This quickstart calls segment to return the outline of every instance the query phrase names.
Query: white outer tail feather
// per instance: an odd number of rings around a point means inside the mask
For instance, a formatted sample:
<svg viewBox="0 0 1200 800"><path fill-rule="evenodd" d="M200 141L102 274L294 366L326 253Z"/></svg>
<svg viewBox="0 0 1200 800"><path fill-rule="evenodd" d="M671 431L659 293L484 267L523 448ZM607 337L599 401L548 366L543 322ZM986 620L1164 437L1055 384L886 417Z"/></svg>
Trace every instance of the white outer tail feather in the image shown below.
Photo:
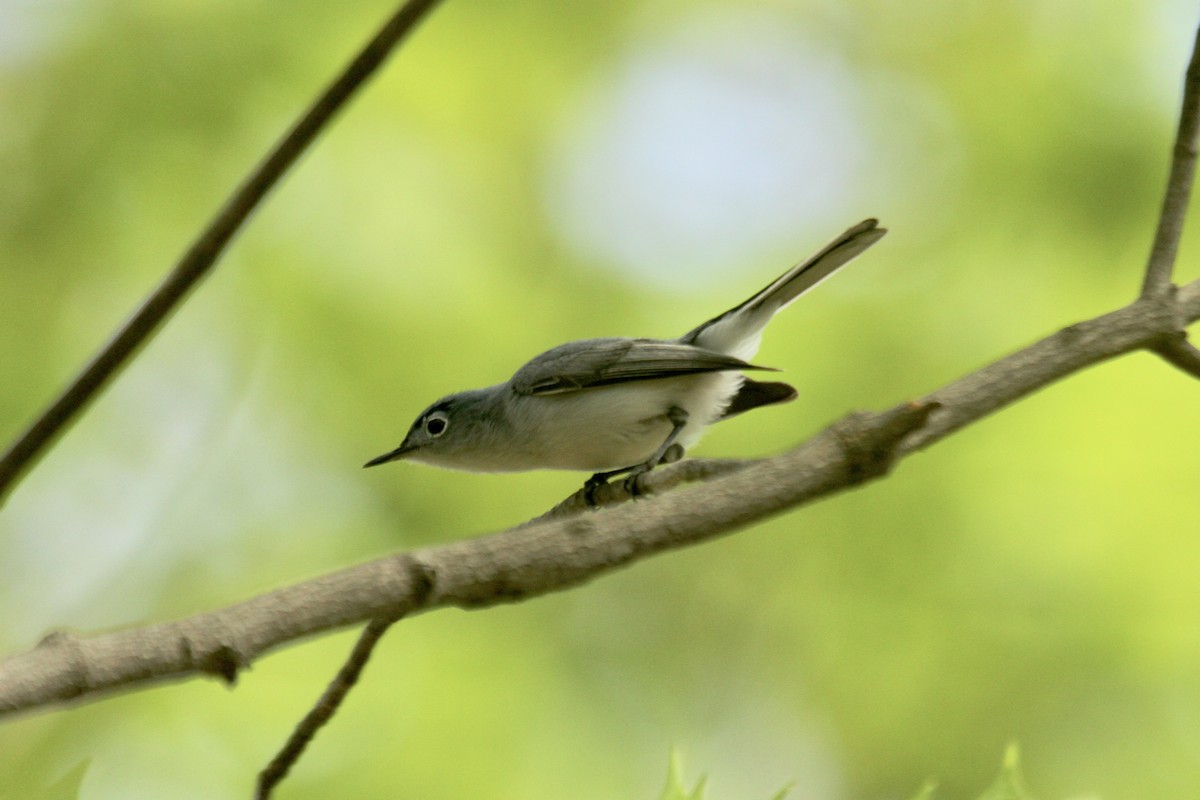
<svg viewBox="0 0 1200 800"><path fill-rule="evenodd" d="M811 257L797 264L766 287L741 304L684 335L683 340L709 350L730 355L743 360L750 360L757 352L764 328L774 315L865 251L886 234L887 230L879 227L876 219L868 219L848 229Z"/></svg>

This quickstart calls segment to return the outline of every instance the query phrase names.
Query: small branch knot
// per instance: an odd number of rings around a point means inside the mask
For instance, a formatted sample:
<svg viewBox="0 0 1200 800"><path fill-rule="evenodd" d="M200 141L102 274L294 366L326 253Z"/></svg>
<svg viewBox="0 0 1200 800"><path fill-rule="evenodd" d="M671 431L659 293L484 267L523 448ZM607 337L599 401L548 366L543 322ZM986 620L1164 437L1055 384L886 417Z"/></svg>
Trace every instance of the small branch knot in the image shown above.
<svg viewBox="0 0 1200 800"><path fill-rule="evenodd" d="M59 629L51 631L44 636L35 647L42 648L49 648L60 647L68 645L75 639L74 635L67 631Z"/></svg>
<svg viewBox="0 0 1200 800"><path fill-rule="evenodd" d="M412 584L412 598L413 608L421 608L427 604L436 586L437 572L432 566L417 558L408 555L403 563ZM400 612L401 615L407 612Z"/></svg>
<svg viewBox="0 0 1200 800"><path fill-rule="evenodd" d="M65 630L54 630L45 635L36 645L36 649L43 650L57 650L65 653L70 673L73 677L70 696L74 697L85 694L91 687L90 674L87 660L84 656L80 639L74 634Z"/></svg>
<svg viewBox="0 0 1200 800"><path fill-rule="evenodd" d="M869 423L873 416L870 412L853 412L834 424L830 430L845 455L850 484L860 484L875 475L883 474L887 469L885 453L881 453L871 434Z"/></svg>
<svg viewBox="0 0 1200 800"><path fill-rule="evenodd" d="M221 679L231 687L236 684L237 674L244 665L243 660L234 648L228 645L220 645L203 659L200 665L205 672Z"/></svg>
<svg viewBox="0 0 1200 800"><path fill-rule="evenodd" d="M902 440L925 425L929 417L941 405L934 400L907 402L877 414L869 412L854 412L838 422L829 430L839 443L846 458L849 482L855 485L887 473L895 459L898 447Z"/></svg>

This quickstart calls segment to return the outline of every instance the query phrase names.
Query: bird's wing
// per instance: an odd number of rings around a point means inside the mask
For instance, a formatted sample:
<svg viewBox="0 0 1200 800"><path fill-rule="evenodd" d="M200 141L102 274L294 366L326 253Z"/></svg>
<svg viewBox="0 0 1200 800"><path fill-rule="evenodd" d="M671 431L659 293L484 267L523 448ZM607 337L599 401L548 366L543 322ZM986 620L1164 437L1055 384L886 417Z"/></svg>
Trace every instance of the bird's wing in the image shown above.
<svg viewBox="0 0 1200 800"><path fill-rule="evenodd" d="M514 391L523 395L543 395L573 392L590 388L635 381L660 379L700 373L734 370L764 370L769 368L754 366L736 358L683 343L644 339L611 338L576 341L552 349L536 357L517 371L510 382Z"/></svg>

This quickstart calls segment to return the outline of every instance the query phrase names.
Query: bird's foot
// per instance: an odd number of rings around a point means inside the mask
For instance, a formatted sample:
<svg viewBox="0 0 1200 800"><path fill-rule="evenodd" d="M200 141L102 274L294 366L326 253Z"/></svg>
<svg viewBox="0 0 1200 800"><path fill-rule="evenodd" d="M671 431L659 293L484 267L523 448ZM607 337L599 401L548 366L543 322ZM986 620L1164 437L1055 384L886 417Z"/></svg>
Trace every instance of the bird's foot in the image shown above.
<svg viewBox="0 0 1200 800"><path fill-rule="evenodd" d="M601 487L607 485L609 479L614 473L608 472L603 473L596 473L586 480L582 488L584 502L588 508L597 508L596 491Z"/></svg>
<svg viewBox="0 0 1200 800"><path fill-rule="evenodd" d="M684 456L685 452L683 446L677 443L673 443L664 453L662 457L659 461L659 464L669 464L679 461Z"/></svg>
<svg viewBox="0 0 1200 800"><path fill-rule="evenodd" d="M653 468L653 464L645 463L631 469L627 476L623 481L623 488L627 491L631 498L636 499L643 494L643 488L641 484L641 478Z"/></svg>
<svg viewBox="0 0 1200 800"><path fill-rule="evenodd" d="M590 508L597 507L596 494L597 490L608 483L609 479L624 473L628 473L622 483L623 487L633 499L642 495L644 491L640 480L642 476L660 464L674 463L682 458L685 452L684 448L677 443L671 443L659 456L641 464L607 472L596 473L586 480L582 488L584 502Z"/></svg>
<svg viewBox="0 0 1200 800"><path fill-rule="evenodd" d="M636 499L644 494L644 488L642 484L642 477L659 465L673 463L681 459L685 452L683 447L677 443L672 443L659 458L636 466L631 469L628 476L624 479L623 486L632 498Z"/></svg>

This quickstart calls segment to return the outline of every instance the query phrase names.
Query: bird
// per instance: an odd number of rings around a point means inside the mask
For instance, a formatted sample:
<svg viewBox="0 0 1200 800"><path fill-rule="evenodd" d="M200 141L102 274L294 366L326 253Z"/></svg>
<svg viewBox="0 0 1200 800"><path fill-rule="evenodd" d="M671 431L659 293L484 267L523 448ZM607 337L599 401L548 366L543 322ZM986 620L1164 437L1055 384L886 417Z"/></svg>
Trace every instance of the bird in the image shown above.
<svg viewBox="0 0 1200 800"><path fill-rule="evenodd" d="M752 379L743 373L779 370L751 364L766 325L777 313L880 240L888 232L872 217L851 227L746 300L675 339L601 337L565 343L535 356L501 384L448 395L430 405L415 418L399 447L365 462L368 468L401 459L451 469L480 472L508 472L547 469L593 472L583 486L588 505L594 505L594 491L616 476L625 475L625 487L635 498L640 492L640 477L660 464L678 460L712 424L756 408L794 400L798 392L787 383Z"/></svg>

